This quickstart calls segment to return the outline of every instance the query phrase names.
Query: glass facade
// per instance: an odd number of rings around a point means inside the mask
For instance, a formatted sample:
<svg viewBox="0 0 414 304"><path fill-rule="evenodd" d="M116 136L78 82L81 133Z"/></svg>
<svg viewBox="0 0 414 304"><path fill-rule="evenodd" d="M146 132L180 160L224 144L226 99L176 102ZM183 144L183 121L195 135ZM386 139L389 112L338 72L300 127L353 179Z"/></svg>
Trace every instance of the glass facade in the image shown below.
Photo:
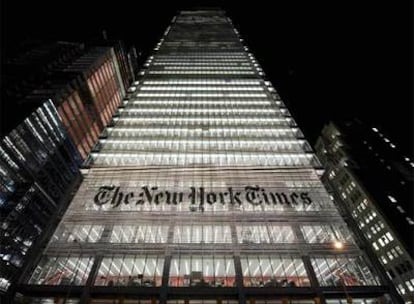
<svg viewBox="0 0 414 304"><path fill-rule="evenodd" d="M288 297L292 303L308 303L316 297L323 297L323 288L332 288L337 267L343 267L341 274L350 293L355 293L354 287L365 286L380 297L384 292L379 279L359 249L318 176L319 163L272 85L263 78L264 74L254 57L242 43L231 22L222 11L208 10L204 11L183 11L176 17L148 60L114 119L114 124L107 127L99 148L88 157L83 182L43 255L44 262L29 277L27 283L45 285L44 278L58 276L69 255L77 255L69 272L79 271L83 276L88 271L86 259L93 264L86 283L81 279L71 280L88 288L92 303L100 303L99 290L116 299L120 291L135 290L154 302L204 302L199 297L246 303L253 296L256 300L274 297L274 303ZM308 300L295 299L300 294ZM126 298L134 298L133 291Z"/></svg>
<svg viewBox="0 0 414 304"><path fill-rule="evenodd" d="M81 161L81 157L69 138L60 120L56 109L50 99L37 109L10 133L1 140L0 145L0 265L0 291L6 291L18 275L32 249L51 224L50 218L55 217L74 180L79 174L78 167Z"/></svg>
<svg viewBox="0 0 414 304"><path fill-rule="evenodd" d="M119 105L121 104L121 100L125 93L124 82L128 78L127 74L120 74L119 67L123 65L124 58L122 49L117 48L115 52L113 48L105 47L93 48L70 65L65 71L83 75L72 81L71 87L60 93L61 97L56 103L57 108L61 119L68 132L70 137L84 161L89 154L95 147L99 136L104 129L110 122Z"/></svg>

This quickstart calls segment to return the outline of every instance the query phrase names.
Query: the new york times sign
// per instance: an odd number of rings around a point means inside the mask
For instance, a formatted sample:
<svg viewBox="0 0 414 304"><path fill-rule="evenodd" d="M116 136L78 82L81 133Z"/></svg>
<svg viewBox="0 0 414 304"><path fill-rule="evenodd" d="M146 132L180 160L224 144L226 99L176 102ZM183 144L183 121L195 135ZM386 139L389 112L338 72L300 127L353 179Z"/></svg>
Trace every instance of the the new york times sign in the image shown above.
<svg viewBox="0 0 414 304"><path fill-rule="evenodd" d="M94 198L94 203L99 206L106 205L116 208L123 204L127 205L160 204L178 205L184 202L189 203L191 211L199 210L204 211L205 206L219 204L241 205L244 203L255 206L264 205L281 205L293 207L301 204L305 206L313 204L308 192L273 192L259 186L246 186L236 190L230 187L221 192L217 191L206 191L204 187L189 187L189 193L161 190L157 187L144 186L135 192L123 192L119 187L111 185L112 186L104 186L100 187Z"/></svg>

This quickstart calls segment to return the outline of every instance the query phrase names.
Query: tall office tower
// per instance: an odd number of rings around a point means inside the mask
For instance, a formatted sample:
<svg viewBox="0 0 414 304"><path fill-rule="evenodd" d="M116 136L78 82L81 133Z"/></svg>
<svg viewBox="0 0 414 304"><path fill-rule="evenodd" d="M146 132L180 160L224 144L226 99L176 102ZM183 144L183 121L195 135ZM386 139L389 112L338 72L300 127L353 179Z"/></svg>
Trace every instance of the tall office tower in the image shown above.
<svg viewBox="0 0 414 304"><path fill-rule="evenodd" d="M354 303L377 303L391 295L393 303L399 303L398 294L372 266L359 249L318 176L320 165L288 111L270 83L265 81L263 72L224 12L217 10L182 11L172 22L150 57L115 118L113 126L107 128L100 141L100 150L91 154L83 171L84 180L50 242L33 266L27 268L18 288L19 293L31 298L36 303L56 302L105 303L343 303L345 298Z"/></svg>
<svg viewBox="0 0 414 304"><path fill-rule="evenodd" d="M336 201L355 229L362 234L366 247L371 249L375 257L382 265L399 292L407 302L412 301L414 297L414 262L412 256L414 252L414 223L413 202L414 162L408 157L402 153L401 148L393 142L379 129L370 127L361 121L355 120L339 123L329 123L324 127L316 145L316 153L326 169L322 179L327 188L331 190L336 196Z"/></svg>

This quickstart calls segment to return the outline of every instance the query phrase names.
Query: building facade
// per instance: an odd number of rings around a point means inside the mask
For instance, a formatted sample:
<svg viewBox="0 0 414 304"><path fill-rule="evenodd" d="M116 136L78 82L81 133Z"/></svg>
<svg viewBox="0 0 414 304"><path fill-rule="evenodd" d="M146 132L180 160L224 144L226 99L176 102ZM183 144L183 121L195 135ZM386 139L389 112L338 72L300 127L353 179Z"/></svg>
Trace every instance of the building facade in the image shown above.
<svg viewBox="0 0 414 304"><path fill-rule="evenodd" d="M319 158L326 168L322 181L335 195L344 215L354 224L350 225L362 235L366 247L370 248L374 255L407 303L411 303L414 299L414 264L412 256L414 252L413 190L414 162L400 151L399 147L378 129L369 127L357 120L340 123L330 123L324 127L316 145L316 151Z"/></svg>
<svg viewBox="0 0 414 304"><path fill-rule="evenodd" d="M17 291L33 303L318 303L401 303L397 293L359 248L328 193L319 179L321 166L296 124L271 84L265 80L263 71L240 37L229 18L220 10L182 11L167 29L113 119L101 136L99 144L87 159L83 171L84 179L55 233L42 254L21 278Z"/></svg>

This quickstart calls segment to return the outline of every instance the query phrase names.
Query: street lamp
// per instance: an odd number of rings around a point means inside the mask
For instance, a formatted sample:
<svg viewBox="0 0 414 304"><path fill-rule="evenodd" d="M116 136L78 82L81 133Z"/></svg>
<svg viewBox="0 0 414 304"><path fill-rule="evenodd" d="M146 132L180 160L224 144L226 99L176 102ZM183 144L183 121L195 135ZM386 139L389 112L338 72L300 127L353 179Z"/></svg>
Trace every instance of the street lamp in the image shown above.
<svg viewBox="0 0 414 304"><path fill-rule="evenodd" d="M344 245L344 243L338 240L335 240L333 243L334 248L338 250L339 250L343 249Z"/></svg>

